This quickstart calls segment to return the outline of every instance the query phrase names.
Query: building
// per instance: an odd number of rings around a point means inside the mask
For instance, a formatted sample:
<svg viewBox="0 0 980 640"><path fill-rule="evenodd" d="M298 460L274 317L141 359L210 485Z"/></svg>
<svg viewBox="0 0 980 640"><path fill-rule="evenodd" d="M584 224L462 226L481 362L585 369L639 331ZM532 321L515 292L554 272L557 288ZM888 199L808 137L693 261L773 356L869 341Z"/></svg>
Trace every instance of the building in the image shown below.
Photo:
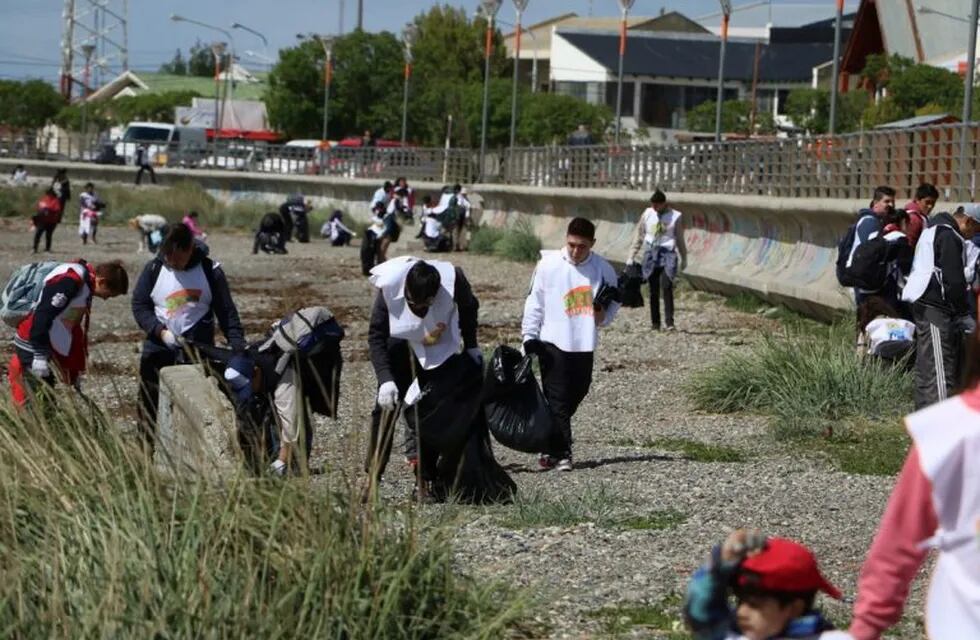
<svg viewBox="0 0 980 640"><path fill-rule="evenodd" d="M696 106L716 99L720 38L709 33L630 32L624 57L623 124L626 129L648 128L655 142L671 142L687 125L687 113ZM731 38L726 48L724 99L750 100L755 86L757 109L771 112L778 123L789 124L783 116L786 98L792 89L811 86L815 68L833 58L833 37L828 38L823 29L792 28L787 30L772 29L768 41ZM594 31L560 28L551 36L551 82L556 92L579 97L591 103L608 105L614 109L616 102L619 36L615 31Z"/></svg>
<svg viewBox="0 0 980 640"><path fill-rule="evenodd" d="M733 7L730 19L729 32L730 37L769 40L772 31L803 27L808 28L828 24L833 27L835 3L822 0L783 2L770 0L766 2L740 2ZM722 14L719 10L699 17L694 19L714 34L719 35L721 31ZM860 4L859 0L845 0L844 7L845 14L854 14Z"/></svg>
<svg viewBox="0 0 980 640"><path fill-rule="evenodd" d="M518 65L520 82L531 85L533 91L550 91L551 44L553 32L557 29L573 29L606 31L619 29L621 20L619 17L582 17L575 13L567 13L522 28L520 59ZM630 16L627 20L627 28L630 33L640 32L707 33L705 27L677 12L663 12L657 16ZM508 58L513 59L516 52L516 30L504 35L504 43Z"/></svg>
<svg viewBox="0 0 980 640"><path fill-rule="evenodd" d="M224 71L219 76L218 83L212 78L205 77L146 72L136 73L130 70L124 72L111 80L89 95L86 100L95 101L153 93L164 93L174 91L193 91L206 98L214 98L219 82L222 87L225 80ZM237 63L232 69L231 81L233 85L232 94L235 99L261 100L267 85L264 74L253 74Z"/></svg>
<svg viewBox="0 0 980 640"><path fill-rule="evenodd" d="M970 32L969 17L969 3L964 0L917 0L911 3L904 0L862 0L855 19L854 27L842 56L840 86L845 91L859 86L859 75L864 68L868 56L875 54L900 55L919 63L942 67L965 75L967 67L967 49Z"/></svg>

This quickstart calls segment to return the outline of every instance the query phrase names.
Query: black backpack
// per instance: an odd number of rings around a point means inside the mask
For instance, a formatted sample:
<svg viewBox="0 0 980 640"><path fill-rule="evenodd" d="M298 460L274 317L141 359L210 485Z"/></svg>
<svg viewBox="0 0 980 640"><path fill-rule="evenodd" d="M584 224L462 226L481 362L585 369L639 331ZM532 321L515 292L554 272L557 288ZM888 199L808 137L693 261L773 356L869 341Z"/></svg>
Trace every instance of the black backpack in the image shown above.
<svg viewBox="0 0 980 640"><path fill-rule="evenodd" d="M849 280L854 282L853 286L870 291L881 289L885 285L889 272L889 264L890 244L880 235L859 245L854 252L850 266L846 270Z"/></svg>
<svg viewBox="0 0 980 640"><path fill-rule="evenodd" d="M845 235L838 243L838 253L836 261L836 274L839 284L844 287L855 287L865 289L876 289L883 285L869 285L868 281L877 281L878 275L874 270L868 271L868 266L872 256L877 251L873 248L868 248L862 253L869 254L861 260L862 267L858 268L858 253L866 243L862 243L855 252L854 260L851 260L851 253L856 237L856 228L859 222L867 215L872 215L877 223L879 235L874 239L882 241L881 245L887 250L887 243L879 236L882 229L881 220L871 214L861 214L849 227ZM887 276L887 260L882 266ZM850 259L851 265L847 266ZM884 282L883 276L880 283Z"/></svg>

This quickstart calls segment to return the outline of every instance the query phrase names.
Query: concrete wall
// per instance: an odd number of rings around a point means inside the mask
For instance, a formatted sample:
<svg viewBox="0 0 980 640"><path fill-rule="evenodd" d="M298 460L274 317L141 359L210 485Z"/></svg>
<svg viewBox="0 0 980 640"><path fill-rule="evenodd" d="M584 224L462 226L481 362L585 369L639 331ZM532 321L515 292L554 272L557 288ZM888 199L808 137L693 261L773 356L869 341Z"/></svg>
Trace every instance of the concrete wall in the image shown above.
<svg viewBox="0 0 980 640"><path fill-rule="evenodd" d="M669 193L672 204L684 213L686 243L690 252L686 277L697 287L726 294L747 291L773 303L780 303L822 319L853 306L850 294L837 285L834 273L836 245L862 202L854 201ZM471 188L478 222L504 227L526 219L548 248L561 246L568 218L582 215L597 222L598 232L597 251L616 262L625 261L637 219L648 203L649 194L625 190L557 189L479 184ZM229 202L244 198L257 198L277 203L290 193L301 192L314 199L317 206L343 208L356 219L368 218L368 200L379 184L373 180L192 170L186 171L165 169L157 173L162 186L189 179L198 182L217 198ZM132 182L136 168L69 163L69 174L73 181ZM57 163L25 162L33 176L51 176ZM420 193L437 190L441 184L414 183ZM0 171L9 174L16 161L0 160Z"/></svg>

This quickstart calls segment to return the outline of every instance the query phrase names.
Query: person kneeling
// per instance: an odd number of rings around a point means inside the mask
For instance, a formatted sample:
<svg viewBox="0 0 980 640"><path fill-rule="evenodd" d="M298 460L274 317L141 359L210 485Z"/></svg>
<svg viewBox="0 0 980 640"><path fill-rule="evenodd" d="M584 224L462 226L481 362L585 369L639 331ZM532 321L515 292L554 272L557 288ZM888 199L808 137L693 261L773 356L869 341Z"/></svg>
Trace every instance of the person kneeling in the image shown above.
<svg viewBox="0 0 980 640"><path fill-rule="evenodd" d="M285 225L281 216L271 212L264 215L260 222L260 226L256 233L253 248L253 254L257 254L259 250L271 254L285 254L288 252L285 246L286 239L285 232Z"/></svg>
<svg viewBox="0 0 980 640"><path fill-rule="evenodd" d="M426 252L449 252L452 248L452 241L450 237L444 233L443 226L437 214L429 213L425 215L423 227L421 234Z"/></svg>
<svg viewBox="0 0 980 640"><path fill-rule="evenodd" d="M821 591L835 599L841 599L841 593L821 575L813 554L804 546L787 539L762 536L759 532L742 529L734 532L721 544L712 550L709 561L695 572L688 585L684 616L696 640L772 640L794 638L813 640L850 640L847 632L833 631L833 627L814 607L817 592ZM730 609L729 594L736 598L736 608Z"/></svg>

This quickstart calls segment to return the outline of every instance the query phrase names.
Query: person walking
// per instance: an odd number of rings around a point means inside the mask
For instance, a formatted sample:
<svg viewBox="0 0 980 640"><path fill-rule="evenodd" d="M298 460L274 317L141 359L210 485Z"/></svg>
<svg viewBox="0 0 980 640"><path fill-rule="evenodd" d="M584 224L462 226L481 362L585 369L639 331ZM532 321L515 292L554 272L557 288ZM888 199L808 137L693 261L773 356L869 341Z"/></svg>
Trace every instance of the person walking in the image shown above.
<svg viewBox="0 0 980 640"><path fill-rule="evenodd" d="M980 592L980 546L977 542L977 524L980 520L980 494L976 480L980 461L980 341L974 332L963 393L905 417L905 425L912 439L912 446L894 487L859 575L856 600L849 632L855 640L877 640L900 619L913 581L931 549L937 552L925 604L925 635L936 639L980 638L980 609L975 595Z"/></svg>
<svg viewBox="0 0 980 640"><path fill-rule="evenodd" d="M71 199L71 192L70 181L67 174L67 170L63 168L59 168L53 177L50 187L53 190L61 205L61 211L65 213L67 204Z"/></svg>
<svg viewBox="0 0 980 640"><path fill-rule="evenodd" d="M148 172L150 176L152 183L156 184L156 178L154 169L152 165L152 158L146 143L139 143L135 152L135 163L139 168L135 180L135 185L140 185L144 172Z"/></svg>
<svg viewBox="0 0 980 640"><path fill-rule="evenodd" d="M378 289L369 323L368 341L370 358L378 380L377 400L372 413L371 434L365 470L369 477L369 488L380 482L390 457L395 426L401 408L411 387L417 391L428 381L442 380L440 371L453 372L465 364L456 360L463 358L482 368L482 356L477 339L479 303L463 271L445 261L424 261L408 255L380 264L371 270L371 283ZM408 425L406 454L417 473L416 495L421 500L426 500L437 477L438 454L414 437L417 426L413 412L404 412ZM411 396L407 402L413 404Z"/></svg>
<svg viewBox="0 0 980 640"><path fill-rule="evenodd" d="M648 282L650 295L650 312L652 329L661 330L660 292L663 291L665 329L672 332L675 328L674 307L674 281L679 273L686 268L687 254L683 233L682 214L668 205L666 195L658 189L650 199L651 205L643 213L636 227L635 236L627 261L628 266L640 264L642 268L642 278Z"/></svg>
<svg viewBox="0 0 980 640"><path fill-rule="evenodd" d="M965 239L972 238L980 229L980 204L967 204L952 214L940 213L930 218L930 225L922 234L915 251L911 272L902 293L902 299L912 305L913 318L916 326L916 351L914 395L916 408L920 409L944 400L958 387L965 333L971 332L976 326L968 299L968 287L965 274Z"/></svg>
<svg viewBox="0 0 980 640"><path fill-rule="evenodd" d="M49 188L37 203L36 212L32 218L32 223L34 228L33 253L37 253L41 237L45 237L45 251L50 253L53 233L62 218L62 205L53 188Z"/></svg>
<svg viewBox="0 0 980 640"><path fill-rule="evenodd" d="M14 340L15 352L8 365L8 377L14 404L23 408L43 386L53 388L58 381L79 389L81 376L85 372L88 347L88 327L93 297L107 299L128 293L128 274L120 261L108 262L93 266L83 261L55 265L43 278L37 300L25 317L18 323Z"/></svg>
<svg viewBox="0 0 980 640"><path fill-rule="evenodd" d="M139 369L140 384L138 424L146 450L152 453L155 443L160 369L180 363L185 347L192 348L197 344L213 346L216 320L231 348L236 351L244 351L247 345L241 321L223 270L220 265L207 256L205 249L195 243L191 229L184 224L177 224L170 229L157 256L145 265L134 289L131 307L134 318L146 336L143 344Z"/></svg>
<svg viewBox="0 0 980 640"><path fill-rule="evenodd" d="M548 401L556 427L553 441L549 449L539 455L539 466L545 470L556 468L561 471L571 471L573 467L571 420L590 389L599 327L610 326L621 304L615 301L616 273L606 260L594 252L595 225L585 218L573 218L567 227L565 247L559 251L544 251L532 278L531 289L525 303L522 325L524 352L539 356L543 391Z"/></svg>

